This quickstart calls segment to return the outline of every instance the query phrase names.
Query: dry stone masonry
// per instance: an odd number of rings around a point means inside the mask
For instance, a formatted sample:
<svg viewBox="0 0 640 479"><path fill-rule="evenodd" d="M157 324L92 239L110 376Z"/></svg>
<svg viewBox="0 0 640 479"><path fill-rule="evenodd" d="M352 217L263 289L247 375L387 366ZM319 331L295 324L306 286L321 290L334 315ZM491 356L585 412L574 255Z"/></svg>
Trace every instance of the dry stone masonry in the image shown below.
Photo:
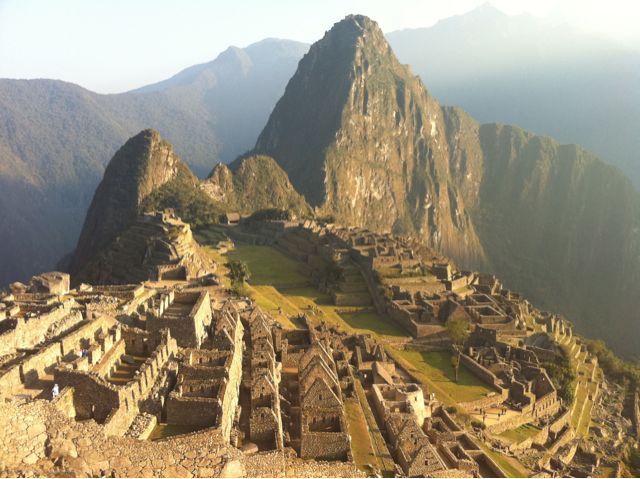
<svg viewBox="0 0 640 479"><path fill-rule="evenodd" d="M7 475L225 476L258 475L358 476L380 472L356 462L355 423L348 410L355 404L367 420L367 439L379 437L375 453L392 461L391 475L436 477L506 477L506 473L485 448L507 451L536 473L591 474L603 467L619 467L617 462L602 460L573 417L592 417L584 404L564 404L544 366L566 356L578 365L593 413L601 448L611 447L609 420L602 401L612 401L615 386L603 382L600 401L598 368L565 320L537 309L491 276L457 270L453 264L408 239L324 223L244 220L227 228L229 233L260 244L270 243L308 266L311 281L330 294L337 305L377 309L382 316L406 329L409 345L417 349L451 348L444 330L451 317L467 319L474 329L464 345L453 348L465 368L485 383L492 393L474 401L458 404L474 421L485 423L486 429L478 432L457 418L380 341L368 335L344 331L310 314L291 319L301 326L288 330L252 301L225 289L213 273L217 266L209 261L207 270L184 274L153 274L136 283L80 284L72 289L69 275L55 272L38 275L27 285L15 283L0 298L0 459L0 473ZM181 234L191 235L171 212L146 214L141 223L174 225L180 233L167 244L178 254ZM501 433L524 425L535 425L540 432L522 441L504 443Z"/></svg>

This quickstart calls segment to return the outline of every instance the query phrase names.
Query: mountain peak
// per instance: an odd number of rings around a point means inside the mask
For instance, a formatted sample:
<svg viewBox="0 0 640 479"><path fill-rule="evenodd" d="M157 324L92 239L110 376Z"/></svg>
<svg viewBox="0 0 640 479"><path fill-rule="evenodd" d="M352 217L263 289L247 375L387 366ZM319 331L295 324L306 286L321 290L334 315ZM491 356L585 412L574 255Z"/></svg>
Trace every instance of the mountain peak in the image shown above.
<svg viewBox="0 0 640 479"><path fill-rule="evenodd" d="M379 230L408 234L430 235L429 244L450 253L461 245L473 262L484 256L463 204L463 198L445 187L449 180L448 149L445 137L445 123L440 105L428 95L420 80L397 60L377 23L363 15L349 15L331 28L305 55L257 141L254 153L270 156L286 171L293 185L321 213L335 217L338 222Z"/></svg>
<svg viewBox="0 0 640 479"><path fill-rule="evenodd" d="M348 25L352 25L358 28L362 31L364 31L367 29L379 29L377 22L364 15L360 14L349 14L342 20L334 24L334 28L342 24Z"/></svg>
<svg viewBox="0 0 640 479"><path fill-rule="evenodd" d="M326 32L324 38L317 43L325 42L329 40L334 41L339 41L347 44L356 42L360 39L365 39L368 37L375 37L384 39L384 35L378 24L367 16L356 14L351 14L333 25L331 29Z"/></svg>
<svg viewBox="0 0 640 479"><path fill-rule="evenodd" d="M468 14L482 16L505 17L507 15L490 2L485 2L469 12Z"/></svg>
<svg viewBox="0 0 640 479"><path fill-rule="evenodd" d="M146 197L161 186L181 174L190 174L188 168L173 151L172 145L165 141L155 129L145 129L128 140L116 153L105 170L104 176L96 191L87 215L71 264L71 273L76 272L88 261L92 258L135 219L139 212L139 208Z"/></svg>

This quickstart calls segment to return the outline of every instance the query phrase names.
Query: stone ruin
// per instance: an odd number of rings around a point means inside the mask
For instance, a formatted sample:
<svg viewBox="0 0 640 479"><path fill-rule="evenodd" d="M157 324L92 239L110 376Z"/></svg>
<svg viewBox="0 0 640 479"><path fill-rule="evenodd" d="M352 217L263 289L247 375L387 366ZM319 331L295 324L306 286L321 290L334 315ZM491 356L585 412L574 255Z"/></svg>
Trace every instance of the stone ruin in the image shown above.
<svg viewBox="0 0 640 479"><path fill-rule="evenodd" d="M498 419L489 428L496 432L531 422L537 422L555 415L560 411L561 401L554 386L545 369L541 365L543 359L552 362L559 359L561 353L536 347L532 349L525 344L516 346L497 340L496 330L477 326L467 341L464 352L460 356L462 363L471 371L500 393L493 396L494 400L483 401L469 407L480 416L486 417L488 408L504 407L504 412L498 413ZM514 418L507 414L507 410L518 413Z"/></svg>
<svg viewBox="0 0 640 479"><path fill-rule="evenodd" d="M170 269L136 283L101 285L81 284L70 290L68 274L52 272L34 277L28 285L16 284L0 296L0 393L6 409L37 422L37 432L2 437L0 443L3 453L25 449L9 471L32 465L52 475L65 466L77 474L155 475L171 472L175 475L217 475L229 471L277 475L283 470L357 475L347 405L356 402L373 422L366 425L371 435L378 429L383 441L379 455L392 458L397 475L447 477L455 476L504 477L504 472L480 446L380 343L367 335L347 333L325 323L302 317L302 329L286 330L250 300L233 296L214 281L206 284ZM593 451L578 444L569 420L571 413L563 406L542 364L557 359L562 343L581 361L585 353L572 336L571 324L556 316L539 311L518 295L505 289L494 276L456 271L453 265L437 257L425 260L418 246L406 239L361 230L314 223L270 222L266 227L270 241L318 271L329 259L347 265L343 272L361 271L367 288L374 292L372 305L420 338L439 338L449 317L467 318L475 329L461 353L462 362L496 392L464 407L478 419L492 408L511 411L488 428L494 433L526 423L545 424L534 440L550 454L538 467L540 471L595 471ZM166 264L178 264L187 253L178 247L190 235L169 212L140 219L148 227L173 225L162 233L178 232L167 250L161 240L140 255L158 259L157 251L164 251ZM91 432L96 448L109 459L94 456L76 438L84 430ZM152 443L145 439L171 428L189 433ZM208 457L192 456L189 447L213 451ZM43 447L22 445L26 438L41 438ZM180 455L171 462L172 452L162 444L171 444ZM195 272L195 276L215 270L215 265ZM53 427L60 428L62 436L49 431ZM81 453L89 462L75 461ZM19 426L9 421L11 431Z"/></svg>
<svg viewBox="0 0 640 479"><path fill-rule="evenodd" d="M79 274L80 280L96 284L125 284L146 281L183 281L210 276L215 270L215 263L210 260L194 239L190 226L178 218L171 209L160 212L149 212L139 216L135 222L115 239L108 247L86 265Z"/></svg>

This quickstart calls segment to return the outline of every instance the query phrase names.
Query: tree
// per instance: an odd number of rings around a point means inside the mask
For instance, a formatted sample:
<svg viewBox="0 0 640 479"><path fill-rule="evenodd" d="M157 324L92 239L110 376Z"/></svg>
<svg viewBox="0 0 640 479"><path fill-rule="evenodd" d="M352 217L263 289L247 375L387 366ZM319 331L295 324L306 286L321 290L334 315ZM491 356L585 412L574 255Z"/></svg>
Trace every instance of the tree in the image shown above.
<svg viewBox="0 0 640 479"><path fill-rule="evenodd" d="M229 270L229 275L232 285L237 286L239 285L242 286L250 279L250 272L248 266L245 262L235 260L228 263L227 266Z"/></svg>
<svg viewBox="0 0 640 479"><path fill-rule="evenodd" d="M462 347L468 338L470 325L468 320L460 318L451 317L447 320L446 327L447 333L453 345L456 346L457 356L452 357L452 362L455 372L455 381L458 382L459 365L462 352Z"/></svg>

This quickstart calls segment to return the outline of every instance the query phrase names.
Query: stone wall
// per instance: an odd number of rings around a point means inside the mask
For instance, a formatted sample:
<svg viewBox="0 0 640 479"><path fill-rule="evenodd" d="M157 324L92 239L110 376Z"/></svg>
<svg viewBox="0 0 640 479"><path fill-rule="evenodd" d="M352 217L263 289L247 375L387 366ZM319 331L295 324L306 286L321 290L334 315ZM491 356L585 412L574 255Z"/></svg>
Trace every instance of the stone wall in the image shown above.
<svg viewBox="0 0 640 479"><path fill-rule="evenodd" d="M100 333L106 333L106 331L116 324L116 319L103 315L99 315L93 320L88 322L66 336L59 341L61 346L63 356L87 347L96 340Z"/></svg>
<svg viewBox="0 0 640 479"><path fill-rule="evenodd" d="M337 478L356 477L367 477L366 473L359 470L354 462L347 462L310 461L298 458L294 450L288 448L282 451L272 451L255 454L245 457L244 462L246 469L246 477L292 477L305 478L322 477Z"/></svg>
<svg viewBox="0 0 640 479"><path fill-rule="evenodd" d="M105 354L93 368L93 372L105 377L107 377L115 367L121 358L121 356L125 354L126 350L126 344L123 338L114 343L108 350L105 344Z"/></svg>
<svg viewBox="0 0 640 479"><path fill-rule="evenodd" d="M332 297L333 303L337 306L344 306L365 307L371 305L371 298L368 292L350 292L352 293L347 292L343 293L339 292L333 292Z"/></svg>
<svg viewBox="0 0 640 479"><path fill-rule="evenodd" d="M549 436L549 430L548 426L545 426L537 433L521 442L512 444L509 446L509 450L513 452L518 451L522 451L530 449L534 444L540 446L544 445L547 441Z"/></svg>
<svg viewBox="0 0 640 479"><path fill-rule="evenodd" d="M220 413L220 409L217 398L189 397L183 397L171 395L167 401L166 406L166 411L167 423L181 425L190 425L206 427L211 427L216 426L216 421Z"/></svg>
<svg viewBox="0 0 640 479"><path fill-rule="evenodd" d="M633 393L632 400L632 419L634 434L636 439L640 440L640 398L637 390Z"/></svg>
<svg viewBox="0 0 640 479"><path fill-rule="evenodd" d="M228 352L223 367L214 367L191 365L192 360L198 360L202 357L215 359L216 354L187 350L185 363L180 366L178 384L167 400L166 406L167 422L171 424L178 424L208 426L215 426L224 440L229 443L238 405L240 383L242 379L242 358L244 329L240 321L237 321L233 333L231 348ZM195 387L192 395L191 389Z"/></svg>
<svg viewBox="0 0 640 479"><path fill-rule="evenodd" d="M571 418L571 411L572 410L568 409L555 419L549 426L549 431L552 436L556 436L568 425Z"/></svg>
<svg viewBox="0 0 640 479"><path fill-rule="evenodd" d="M19 364L12 367L5 372L0 378L0 400L10 397L14 394L22 387L22 382L21 367Z"/></svg>
<svg viewBox="0 0 640 479"><path fill-rule="evenodd" d="M56 329L56 323L64 321L67 327L71 327L83 320L80 311L72 311L72 302L65 302L49 312L43 313L31 318L16 318L14 328L7 331L0 336L0 355L8 354L19 348L31 348L43 342L47 339L48 331ZM13 321L10 319L4 321Z"/></svg>
<svg viewBox="0 0 640 479"><path fill-rule="evenodd" d="M120 436L124 435L129 428L138 413L138 408L136 403L129 403L127 399L125 405L121 405L116 409L112 410L104 421L103 426L105 434Z"/></svg>
<svg viewBox="0 0 640 479"><path fill-rule="evenodd" d="M178 293L162 296L161 299L170 298L170 304L160 304L154 311L150 311L147 316L147 330L153 332L157 332L163 329L169 329L172 335L176 340L179 347L191 347L195 348L199 347L206 335L206 328L211 325L212 317L211 305L208 292L205 291L199 292ZM189 312L182 317L169 317L166 310L174 303L188 304L191 305Z"/></svg>
<svg viewBox="0 0 640 479"><path fill-rule="evenodd" d="M229 440L239 400L239 394L240 384L242 380L242 357L244 328L239 320L236 325L232 358L228 371L228 380L222 397L220 427L222 436L225 440Z"/></svg>
<svg viewBox="0 0 640 479"><path fill-rule="evenodd" d="M101 378L93 376L86 372L61 369L56 369L54 377L54 381L62 388L68 387L73 388L74 407L78 419L94 419L102 424L111 413L112 410L120 407L120 396L116 387L108 383Z"/></svg>
<svg viewBox="0 0 640 479"><path fill-rule="evenodd" d="M66 417L71 418L76 418L76 412L74 402L74 395L75 391L73 387L68 386L63 388L58 397L53 398L52 403L55 407L63 413Z"/></svg>
<svg viewBox="0 0 640 479"><path fill-rule="evenodd" d="M302 437L300 449L300 455L301 459L312 458L319 460L346 461L350 459L351 454L350 449L350 439L347 433L323 432L305 432Z"/></svg>
<svg viewBox="0 0 640 479"><path fill-rule="evenodd" d="M122 386L114 386L97 372L107 375L112 364L124 351L125 338L118 341L115 346L106 351L104 339L100 351L107 354L101 358L106 362L97 364L92 371L78 369L74 369L74 364L67 363L55 369L53 380L63 388L67 386L73 388L73 401L76 414L79 419L94 419L104 424L106 433L120 435L125 433L139 411L138 402L144 400L151 390L164 365L177 351L177 346L175 341L166 330L155 342L157 346L141 366L132 380ZM91 358L84 357L77 360L85 363ZM114 335L121 330L115 328Z"/></svg>
<svg viewBox="0 0 640 479"><path fill-rule="evenodd" d="M502 389L499 385L499 381L495 374L493 373L466 354L462 354L460 357L461 364L466 367L475 375L487 384L492 387L498 391Z"/></svg>
<svg viewBox="0 0 640 479"><path fill-rule="evenodd" d="M251 411L249 431L250 429L250 440L255 443L266 444L270 449L274 449L278 448L279 442L280 430L281 426L274 410L269 407L257 407Z"/></svg>
<svg viewBox="0 0 640 479"><path fill-rule="evenodd" d="M243 457L240 451L224 445L216 431L209 430L153 442L122 437L106 436L102 427L92 421L78 422L68 418L51 403L39 400L21 406L11 403L0 403L0 476L34 476L57 477L64 474L79 477L218 477L226 474L234 476L244 476Z"/></svg>
<svg viewBox="0 0 640 479"><path fill-rule="evenodd" d="M501 391L491 395L473 401L458 403L463 408L469 410L477 410L483 408L488 408L493 407L504 402L508 397L509 390L505 389L501 389Z"/></svg>
<svg viewBox="0 0 640 479"><path fill-rule="evenodd" d="M63 356L87 346L100 333L104 333L108 327L114 324L116 320L103 316L96 320L88 322L60 340L45 347L25 359L22 363L12 367L0 379L0 397L9 397L25 385L29 385L46 374L53 372L52 368L58 363Z"/></svg>
<svg viewBox="0 0 640 479"><path fill-rule="evenodd" d="M61 344L57 342L55 343L43 348L37 353L29 357L21 363L21 369L23 382L28 385L36 381L49 372L53 372L49 369L58 362L62 356Z"/></svg>
<svg viewBox="0 0 640 479"><path fill-rule="evenodd" d="M576 433L572 427L567 427L548 448L547 451L549 455L553 455L563 446L571 441L576 437Z"/></svg>
<svg viewBox="0 0 640 479"><path fill-rule="evenodd" d="M488 468L491 472L489 477L494 477L499 478L508 477L505 473L496 463L496 462L483 452L478 453L472 453L472 456L479 465L483 465Z"/></svg>

